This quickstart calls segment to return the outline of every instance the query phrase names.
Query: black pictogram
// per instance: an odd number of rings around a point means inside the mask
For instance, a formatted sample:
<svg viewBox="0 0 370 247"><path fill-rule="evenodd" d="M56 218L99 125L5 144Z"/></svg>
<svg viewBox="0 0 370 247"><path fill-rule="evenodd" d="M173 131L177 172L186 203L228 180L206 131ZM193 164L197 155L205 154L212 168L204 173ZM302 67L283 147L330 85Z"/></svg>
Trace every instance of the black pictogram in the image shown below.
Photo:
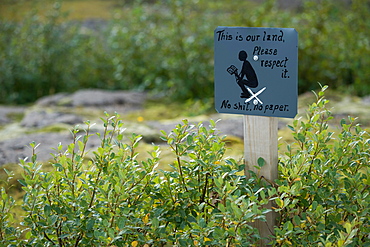
<svg viewBox="0 0 370 247"><path fill-rule="evenodd" d="M243 98L249 98L252 96L247 87L256 88L258 85L258 81L257 76L252 66L248 60L247 59L248 56L246 51L242 50L239 53L239 60L243 62L242 67L240 73L238 73L238 69L233 65L227 68L227 72L232 75L235 75L236 81L240 88L241 88L242 92L240 97Z"/></svg>

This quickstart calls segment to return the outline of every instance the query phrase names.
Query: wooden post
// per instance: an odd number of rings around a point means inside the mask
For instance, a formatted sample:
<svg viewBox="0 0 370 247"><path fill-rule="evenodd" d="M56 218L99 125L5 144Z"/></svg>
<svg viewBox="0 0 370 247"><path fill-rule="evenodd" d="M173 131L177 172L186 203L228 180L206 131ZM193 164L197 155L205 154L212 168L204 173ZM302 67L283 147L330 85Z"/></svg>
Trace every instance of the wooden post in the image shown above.
<svg viewBox="0 0 370 247"><path fill-rule="evenodd" d="M278 163L278 118L274 117L265 117L249 115L244 115L244 154L246 165L245 175L249 176L247 171L251 170L266 178L268 181L274 181L278 175L277 167ZM266 216L266 222L258 221L254 222L253 226L259 230L261 237L266 238L270 235L273 235L274 227L276 223L276 217L274 212L269 212ZM265 160L265 164L259 171L253 166L257 166L257 161L261 157ZM260 246L267 246L267 243L271 240L264 240L260 242ZM271 203L265 206L271 208Z"/></svg>

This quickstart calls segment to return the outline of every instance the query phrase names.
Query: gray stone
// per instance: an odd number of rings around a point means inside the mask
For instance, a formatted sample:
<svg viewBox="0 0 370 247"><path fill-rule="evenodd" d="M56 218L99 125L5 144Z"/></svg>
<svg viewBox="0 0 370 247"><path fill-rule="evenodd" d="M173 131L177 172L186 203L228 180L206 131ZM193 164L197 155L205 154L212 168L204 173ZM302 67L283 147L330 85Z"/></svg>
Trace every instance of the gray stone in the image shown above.
<svg viewBox="0 0 370 247"><path fill-rule="evenodd" d="M34 103L38 106L46 107L51 106L60 106L58 105L65 106L71 106L71 100L68 94L64 93L58 93L58 94L47 96L41 98Z"/></svg>
<svg viewBox="0 0 370 247"><path fill-rule="evenodd" d="M210 123L207 119L213 119L214 121L221 120L216 123L216 128L219 134L222 135L233 136L242 139L244 138L243 121L243 116L237 115L231 117L227 115L223 114L217 114L207 117L203 120L195 120L191 121L191 124L197 124L201 121L205 127L209 127ZM152 128L156 129L158 131L163 130L168 133L175 128L177 124L181 123L181 121L162 121L164 122L156 121L150 121L146 124ZM286 126L286 122L282 121L278 121L278 129L282 129Z"/></svg>
<svg viewBox="0 0 370 247"><path fill-rule="evenodd" d="M73 114L57 112L48 112L44 110L37 110L35 111L31 111L27 113L21 122L21 126L23 127L32 128L40 128L48 126L54 124L62 123L63 124L74 125L78 124L83 123L83 121L82 117Z"/></svg>
<svg viewBox="0 0 370 247"><path fill-rule="evenodd" d="M52 148L56 148L60 141L63 145L69 145L72 141L71 135L68 131L64 131L64 127L71 128L75 125L80 124L92 117L91 122L96 124L93 128L92 133L103 132L101 122L97 116L103 116L103 110L111 113L116 112L125 114L130 111L134 111L142 108L147 97L145 93L132 92L128 91L107 91L95 89L79 90L72 94L59 94L45 97L37 101L35 105L29 108L21 107L0 107L0 125L2 125L0 131L0 166L6 163L18 163L19 160L31 155L31 149L27 147L30 142L42 143L37 152L39 161L46 161L52 158L51 153L55 153ZM160 130L164 130L168 133L175 128L177 124L182 123L181 118L176 119L164 119L159 121L131 122L123 119L126 130L124 134L129 136L132 132L143 135L143 141L149 143L153 142L159 144L163 144L162 140L159 138L161 134ZM216 126L221 135L233 136L238 138L243 139L243 116L239 115L225 114L213 114L212 116L204 115L188 118L193 125L202 122L205 127L208 127L210 119L216 120L221 119ZM355 100L351 98L340 97L340 102L335 101L334 116L346 117L347 112L362 116L362 120L368 115L369 109L369 97L365 97L361 99ZM55 124L62 127L58 133L38 133L28 134L32 131ZM100 141L98 137L94 135L89 141L88 146L89 150L93 149L99 145ZM12 117L8 114L23 114L26 110L26 114L20 123L15 121L14 115ZM279 119L278 128L282 130L291 119Z"/></svg>
<svg viewBox="0 0 370 247"><path fill-rule="evenodd" d="M63 152L67 149L67 145L69 145L73 140L72 135L67 132L65 133L41 133L26 135L19 137L2 141L0 143L0 166L6 164L18 164L20 159L24 159L32 156L32 148L28 145L32 142L35 142L35 144L40 144L36 150L37 158L38 162L44 162L53 159L52 155L57 153L56 149L57 149L59 142L63 147ZM96 148L100 143L99 139L95 134L89 138L88 144L86 150L90 150Z"/></svg>
<svg viewBox="0 0 370 247"><path fill-rule="evenodd" d="M94 107L106 110L110 110L113 108L118 108L122 112L126 112L141 109L147 97L146 93L142 92L127 91L121 90L111 91L96 89L84 89L76 92L72 94L61 93L41 98L36 102L36 106L41 107L59 106L76 107Z"/></svg>
<svg viewBox="0 0 370 247"><path fill-rule="evenodd" d="M141 107L144 102L146 98L146 93L127 91L110 91L95 89L87 89L78 91L71 96L72 100L72 106L80 106L89 107L87 106L104 107L109 105L113 106L120 105L125 105L133 107L138 106L136 107Z"/></svg>
<svg viewBox="0 0 370 247"><path fill-rule="evenodd" d="M7 124L12 122L12 120L9 116L13 114L21 114L25 111L25 107L6 106L0 106L0 125L2 125Z"/></svg>
<svg viewBox="0 0 370 247"><path fill-rule="evenodd" d="M32 156L32 150L29 145L30 142L41 143L39 147L36 152L38 156L38 160L45 161L50 159L53 157L49 154L53 152L52 147L56 148L59 141L60 142L65 144L71 141L72 138L66 134L52 133L45 133L41 134L33 134L7 140L0 142L0 165L11 163L19 163L19 159L24 159Z"/></svg>
<svg viewBox="0 0 370 247"><path fill-rule="evenodd" d="M367 105L370 105L370 95L369 95L367 96L366 96L362 98L362 102Z"/></svg>

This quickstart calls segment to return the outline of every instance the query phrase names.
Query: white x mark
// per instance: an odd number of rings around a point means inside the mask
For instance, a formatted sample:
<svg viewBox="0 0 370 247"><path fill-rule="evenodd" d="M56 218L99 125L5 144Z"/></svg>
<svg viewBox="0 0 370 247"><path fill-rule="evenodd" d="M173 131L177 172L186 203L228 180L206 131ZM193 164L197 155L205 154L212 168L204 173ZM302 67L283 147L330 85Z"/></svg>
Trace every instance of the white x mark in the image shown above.
<svg viewBox="0 0 370 247"><path fill-rule="evenodd" d="M247 89L251 95L251 97L249 97L249 98L245 100L245 104L246 103L250 101L254 98L261 104L263 104L263 103L257 96L263 92L266 88L265 86L264 88L263 88L255 94L248 88ZM255 105L258 103L254 103Z"/></svg>

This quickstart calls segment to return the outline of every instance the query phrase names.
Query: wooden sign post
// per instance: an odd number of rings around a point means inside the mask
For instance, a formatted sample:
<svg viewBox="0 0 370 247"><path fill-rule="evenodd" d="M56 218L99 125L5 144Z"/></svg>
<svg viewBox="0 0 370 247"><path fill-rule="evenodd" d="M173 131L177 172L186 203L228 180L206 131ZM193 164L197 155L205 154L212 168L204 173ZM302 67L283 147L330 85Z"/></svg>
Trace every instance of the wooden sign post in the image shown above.
<svg viewBox="0 0 370 247"><path fill-rule="evenodd" d="M278 177L278 172L277 168L278 160L278 119L272 117L244 116L244 156L246 165L245 169L245 173L248 177L248 170L250 170L269 181L275 181ZM264 240L260 241L260 246L265 246L269 241L269 236L274 234L275 219L276 217L275 213L272 211L266 214L266 222L262 221L255 221L253 224L259 231ZM259 158L263 158L265 161L265 165L259 170L255 168L256 162ZM270 202L266 207L271 208Z"/></svg>
<svg viewBox="0 0 370 247"><path fill-rule="evenodd" d="M278 175L277 167L278 163L278 117L294 118L297 112L298 58L298 34L293 28L258 28L236 27L217 27L214 32L215 54L215 108L220 113L240 114L244 115L244 153L246 165L246 175L248 176L250 169L268 181L274 182ZM259 231L261 236L264 240L260 241L260 246L265 246L269 242L268 237L274 234L275 214L271 212L266 215L267 222L257 221L253 224ZM259 158L265 159L265 165L260 169L255 168ZM266 206L271 208L272 204Z"/></svg>

